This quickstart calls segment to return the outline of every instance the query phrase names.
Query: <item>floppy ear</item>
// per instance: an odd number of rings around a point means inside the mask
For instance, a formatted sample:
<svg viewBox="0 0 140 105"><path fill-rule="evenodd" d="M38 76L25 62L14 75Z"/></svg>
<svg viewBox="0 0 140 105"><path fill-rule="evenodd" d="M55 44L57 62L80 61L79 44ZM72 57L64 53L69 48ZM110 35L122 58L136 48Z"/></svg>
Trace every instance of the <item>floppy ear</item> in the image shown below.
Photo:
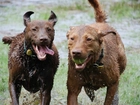
<svg viewBox="0 0 140 105"><path fill-rule="evenodd" d="M31 20L30 21L30 17L34 12L33 11L29 11L27 12L23 15L24 25L27 26L27 25Z"/></svg>
<svg viewBox="0 0 140 105"><path fill-rule="evenodd" d="M113 30L108 30L104 32L103 32L99 30L98 31L99 38L100 38L109 34L112 33L115 35L116 35L116 32Z"/></svg>
<svg viewBox="0 0 140 105"><path fill-rule="evenodd" d="M53 11L51 11L51 14L48 20L52 22L54 27L54 25L55 25L57 21L57 17Z"/></svg>
<svg viewBox="0 0 140 105"><path fill-rule="evenodd" d="M99 39L101 44L103 40L102 37L103 37L111 33L115 35L116 35L116 32L113 30L108 30L104 32L103 32L99 30L98 29L98 33Z"/></svg>

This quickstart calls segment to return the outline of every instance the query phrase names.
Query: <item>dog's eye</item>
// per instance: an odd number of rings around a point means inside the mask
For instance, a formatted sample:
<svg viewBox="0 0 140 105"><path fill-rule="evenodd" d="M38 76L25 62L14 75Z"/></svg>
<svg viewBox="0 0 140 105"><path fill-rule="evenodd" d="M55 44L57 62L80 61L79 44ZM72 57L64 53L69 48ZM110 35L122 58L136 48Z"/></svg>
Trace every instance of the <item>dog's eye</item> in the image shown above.
<svg viewBox="0 0 140 105"><path fill-rule="evenodd" d="M85 39L88 41L89 41L93 40L90 38Z"/></svg>
<svg viewBox="0 0 140 105"><path fill-rule="evenodd" d="M37 29L35 28L33 28L32 31L37 31Z"/></svg>
<svg viewBox="0 0 140 105"><path fill-rule="evenodd" d="M52 30L49 28L46 29L48 32Z"/></svg>
<svg viewBox="0 0 140 105"><path fill-rule="evenodd" d="M71 36L70 40L74 40L73 36L72 38Z"/></svg>

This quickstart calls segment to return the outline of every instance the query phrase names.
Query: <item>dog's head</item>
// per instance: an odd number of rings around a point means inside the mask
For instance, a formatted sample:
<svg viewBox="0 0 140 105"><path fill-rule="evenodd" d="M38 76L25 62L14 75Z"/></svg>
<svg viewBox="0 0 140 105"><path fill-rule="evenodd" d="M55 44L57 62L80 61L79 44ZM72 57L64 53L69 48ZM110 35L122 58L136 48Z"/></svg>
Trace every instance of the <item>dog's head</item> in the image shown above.
<svg viewBox="0 0 140 105"><path fill-rule="evenodd" d="M27 44L28 45L32 46L33 49L37 56L39 60L45 60L47 54L52 55L54 54L54 51L51 49L54 38L55 30L54 31L54 26L57 21L57 17L53 11L51 11L51 14L48 20L47 21L43 20L37 20L31 21L30 19L30 15L31 15L35 12L30 11L28 12L26 12L23 17L24 20L25 30L24 29L25 40Z"/></svg>
<svg viewBox="0 0 140 105"><path fill-rule="evenodd" d="M92 27L87 25L82 25L84 26L80 26L70 27L72 28L68 31L67 35L68 43L68 47L70 56L70 60L71 58L73 63L74 61L75 65L75 68L78 70L83 70L87 65L88 64L92 62L94 61L92 60L98 59L94 57L97 56L100 54L100 53L102 41L102 37L108 34L109 33L113 32L112 31L102 32Z"/></svg>

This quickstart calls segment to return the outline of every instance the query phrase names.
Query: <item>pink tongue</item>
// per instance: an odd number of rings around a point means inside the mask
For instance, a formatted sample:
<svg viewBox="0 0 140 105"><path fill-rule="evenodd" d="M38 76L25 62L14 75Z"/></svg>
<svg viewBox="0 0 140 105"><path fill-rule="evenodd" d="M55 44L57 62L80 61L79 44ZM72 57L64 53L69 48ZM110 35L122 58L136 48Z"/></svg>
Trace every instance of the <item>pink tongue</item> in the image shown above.
<svg viewBox="0 0 140 105"><path fill-rule="evenodd" d="M54 51L45 46L46 47L39 46L39 52L42 53L49 54L50 55L54 55Z"/></svg>
<svg viewBox="0 0 140 105"><path fill-rule="evenodd" d="M38 59L42 61L46 59L46 55L49 54L50 55L54 55L54 51L50 49L46 46L34 46L33 44L33 47L37 55Z"/></svg>

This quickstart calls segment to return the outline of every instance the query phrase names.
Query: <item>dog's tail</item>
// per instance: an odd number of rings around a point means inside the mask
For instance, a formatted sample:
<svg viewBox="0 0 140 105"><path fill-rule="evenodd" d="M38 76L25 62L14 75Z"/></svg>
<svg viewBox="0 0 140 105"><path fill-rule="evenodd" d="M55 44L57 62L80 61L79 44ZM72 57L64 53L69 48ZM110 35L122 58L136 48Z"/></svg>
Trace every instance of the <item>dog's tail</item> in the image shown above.
<svg viewBox="0 0 140 105"><path fill-rule="evenodd" d="M91 4L95 11L96 22L98 22L105 23L107 18L107 17L104 11L102 10L101 5L100 5L98 0L88 0L90 4Z"/></svg>
<svg viewBox="0 0 140 105"><path fill-rule="evenodd" d="M2 40L4 43L5 44L11 44L14 37L12 36L6 36L2 38Z"/></svg>

